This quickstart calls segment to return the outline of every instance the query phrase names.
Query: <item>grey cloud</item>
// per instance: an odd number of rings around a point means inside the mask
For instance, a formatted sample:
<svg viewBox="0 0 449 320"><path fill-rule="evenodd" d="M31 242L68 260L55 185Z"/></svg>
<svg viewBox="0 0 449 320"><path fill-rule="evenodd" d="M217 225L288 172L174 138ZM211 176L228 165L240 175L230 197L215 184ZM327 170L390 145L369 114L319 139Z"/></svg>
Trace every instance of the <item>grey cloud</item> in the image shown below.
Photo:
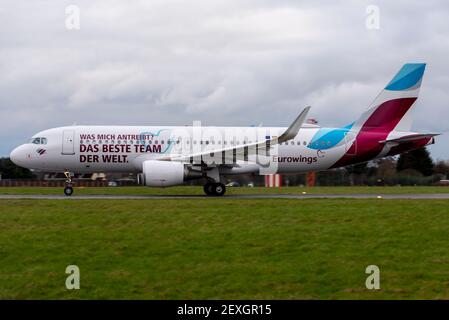
<svg viewBox="0 0 449 320"><path fill-rule="evenodd" d="M0 81L0 115L2 119L0 154L7 155L12 148L36 132L49 127L71 124L141 124L182 125L197 120L213 125L250 125L262 122L266 125L287 125L303 106L312 104L312 115L323 125L341 125L349 123L359 116L403 63L413 61L428 62L428 67L416 112L415 129L420 130L447 131L446 104L449 94L446 88L449 50L449 4L443 1L410 2L406 1L375 1L380 9L380 30L365 29L366 7L371 1L317 1L300 3L296 1L166 1L84 1L14 1L2 6L0 16L3 26L0 30ZM68 32L64 27L65 6L74 3L81 8L81 30ZM447 143L449 139L443 138L440 144L432 147L433 157L448 158Z"/></svg>

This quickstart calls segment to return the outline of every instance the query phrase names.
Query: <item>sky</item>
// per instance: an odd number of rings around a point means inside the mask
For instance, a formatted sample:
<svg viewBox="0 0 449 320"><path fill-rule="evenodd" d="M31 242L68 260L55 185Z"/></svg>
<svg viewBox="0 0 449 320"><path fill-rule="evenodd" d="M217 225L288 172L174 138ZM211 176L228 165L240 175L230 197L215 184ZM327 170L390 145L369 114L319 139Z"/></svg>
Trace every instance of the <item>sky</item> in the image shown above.
<svg viewBox="0 0 449 320"><path fill-rule="evenodd" d="M37 132L48 128L74 124L87 125L185 125L200 119L203 125L251 126L262 123L266 126L287 126L307 104L312 106L310 117L317 119L322 126L343 126L358 118L405 62L426 62L427 66L415 112L414 131L443 133L429 150L434 159L449 159L449 126L447 112L449 105L449 1L377 1L349 0L341 1L233 0L136 0L4 1L0 5L0 156L7 156L11 150Z"/></svg>

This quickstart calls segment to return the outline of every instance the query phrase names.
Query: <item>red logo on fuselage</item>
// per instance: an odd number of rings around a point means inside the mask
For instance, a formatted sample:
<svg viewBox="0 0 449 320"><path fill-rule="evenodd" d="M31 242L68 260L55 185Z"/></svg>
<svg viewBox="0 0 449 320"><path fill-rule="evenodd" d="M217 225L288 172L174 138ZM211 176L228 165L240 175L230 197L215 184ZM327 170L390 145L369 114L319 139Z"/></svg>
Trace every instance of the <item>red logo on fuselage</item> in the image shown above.
<svg viewBox="0 0 449 320"><path fill-rule="evenodd" d="M35 151L40 155L42 155L47 151L45 149L40 148Z"/></svg>

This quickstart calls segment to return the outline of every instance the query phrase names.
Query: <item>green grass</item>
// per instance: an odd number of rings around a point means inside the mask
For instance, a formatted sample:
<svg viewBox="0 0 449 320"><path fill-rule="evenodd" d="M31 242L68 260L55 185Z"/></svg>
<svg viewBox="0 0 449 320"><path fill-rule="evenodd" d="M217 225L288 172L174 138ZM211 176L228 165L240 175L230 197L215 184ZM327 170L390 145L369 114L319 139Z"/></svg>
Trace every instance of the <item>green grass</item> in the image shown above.
<svg viewBox="0 0 449 320"><path fill-rule="evenodd" d="M312 194L345 194L349 193L360 194L395 194L428 193L449 193L449 187L437 186L424 186L384 187L365 187L316 187L312 188L302 187L292 187L272 188L256 187L252 188L248 187L227 187L227 194L300 194L304 192ZM138 186L136 187L90 187L86 188L80 187L75 187L74 194L81 195L182 195L204 195L203 190L201 186L182 186L166 188L151 188ZM62 194L63 188L51 187L0 187L0 194Z"/></svg>
<svg viewBox="0 0 449 320"><path fill-rule="evenodd" d="M109 299L113 298L126 299L350 299L449 299L449 229L448 200L350 200L237 199L216 198L212 199L116 200L80 200L75 203L67 200L0 200L0 299ZM371 264L379 265L381 272L381 291L370 291L365 288L365 267ZM81 271L81 289L76 291L65 290L65 267L71 264L77 264Z"/></svg>

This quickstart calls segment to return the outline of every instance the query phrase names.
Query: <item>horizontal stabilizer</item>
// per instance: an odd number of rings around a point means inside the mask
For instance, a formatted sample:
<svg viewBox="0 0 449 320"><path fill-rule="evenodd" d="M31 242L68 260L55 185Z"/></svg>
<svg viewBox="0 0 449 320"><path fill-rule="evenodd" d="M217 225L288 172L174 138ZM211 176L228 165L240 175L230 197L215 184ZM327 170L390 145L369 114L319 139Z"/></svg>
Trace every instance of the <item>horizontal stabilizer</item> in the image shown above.
<svg viewBox="0 0 449 320"><path fill-rule="evenodd" d="M379 142L384 144L387 143L403 143L410 142L427 138L429 138L429 139L434 137L440 135L439 133L433 133L431 134L413 134L405 136L398 138L391 139L380 141Z"/></svg>

